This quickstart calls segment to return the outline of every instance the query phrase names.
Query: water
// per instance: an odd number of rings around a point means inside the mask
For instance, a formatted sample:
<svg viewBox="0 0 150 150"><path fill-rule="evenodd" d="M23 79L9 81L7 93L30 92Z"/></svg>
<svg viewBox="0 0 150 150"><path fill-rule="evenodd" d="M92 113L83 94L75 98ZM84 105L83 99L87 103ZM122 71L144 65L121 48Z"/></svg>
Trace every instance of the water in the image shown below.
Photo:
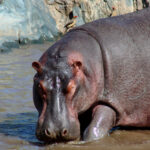
<svg viewBox="0 0 150 150"><path fill-rule="evenodd" d="M32 79L35 72L32 68L31 65L32 62L39 59L42 54L52 43L47 43L40 45L36 45L24 46L19 49L15 49L11 52L2 54L0 54L0 150L121 150L150 150L150 130L118 130L114 132L109 136L102 139L102 140L86 143L73 142L66 144L62 144L44 145L37 140L34 134L37 118L37 112L33 104L32 99Z"/></svg>

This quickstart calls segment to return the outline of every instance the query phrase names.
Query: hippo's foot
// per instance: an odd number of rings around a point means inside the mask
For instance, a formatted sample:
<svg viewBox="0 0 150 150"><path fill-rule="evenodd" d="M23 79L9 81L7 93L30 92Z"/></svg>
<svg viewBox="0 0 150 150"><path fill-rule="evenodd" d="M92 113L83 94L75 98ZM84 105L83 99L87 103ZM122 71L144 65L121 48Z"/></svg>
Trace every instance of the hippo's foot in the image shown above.
<svg viewBox="0 0 150 150"><path fill-rule="evenodd" d="M96 106L93 110L92 120L90 124L86 129L84 132L83 139L84 141L88 141L97 140L105 136L106 135L108 135L110 129L114 126L115 126L116 116L116 115L115 111L111 108L107 106L101 105L97 105L99 106Z"/></svg>

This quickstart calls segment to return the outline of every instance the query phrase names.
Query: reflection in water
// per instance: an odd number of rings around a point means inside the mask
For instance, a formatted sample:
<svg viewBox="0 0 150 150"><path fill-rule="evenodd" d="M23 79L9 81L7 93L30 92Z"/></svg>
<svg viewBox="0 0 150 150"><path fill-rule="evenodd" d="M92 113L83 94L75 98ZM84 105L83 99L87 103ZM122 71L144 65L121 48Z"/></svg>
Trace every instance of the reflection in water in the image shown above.
<svg viewBox="0 0 150 150"><path fill-rule="evenodd" d="M78 150L76 149L85 150L130 150L150 150L150 130L118 130L112 133L111 136L108 136L98 141L91 142L87 143L81 142L71 142L67 144L56 144L44 146L38 142L34 134L36 125L37 115L37 111L36 111L32 101L32 79L35 72L31 66L32 61L38 60L42 54L50 45L49 43L41 45L37 45L25 46L19 49L16 49L9 53L5 54L0 54L0 150L9 150L7 149L16 150L61 150Z"/></svg>
<svg viewBox="0 0 150 150"><path fill-rule="evenodd" d="M35 133L36 122L37 118L37 114L35 113L29 113L29 112L27 113L10 114L7 114L4 119L6 120L2 122L0 122L0 133L5 134L3 135L10 136L19 137L20 139L25 140L29 142L37 142L37 140L34 133Z"/></svg>

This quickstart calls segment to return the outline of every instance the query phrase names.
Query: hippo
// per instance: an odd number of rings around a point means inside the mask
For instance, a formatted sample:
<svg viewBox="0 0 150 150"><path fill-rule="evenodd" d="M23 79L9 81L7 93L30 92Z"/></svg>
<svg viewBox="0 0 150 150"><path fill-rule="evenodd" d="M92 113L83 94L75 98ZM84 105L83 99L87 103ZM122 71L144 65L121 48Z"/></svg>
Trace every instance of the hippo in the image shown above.
<svg viewBox="0 0 150 150"><path fill-rule="evenodd" d="M83 141L89 141L98 140L109 134L111 129L118 126L131 127L136 127L140 128L145 127L150 127L150 8L146 8L146 9L136 12L124 15L97 20L77 27L71 30L67 33L44 53L39 60L32 63L33 68L37 71L34 77L33 92L33 98L35 106L39 114L36 130L36 135L39 140L50 143L53 142L64 142L80 140Z"/></svg>

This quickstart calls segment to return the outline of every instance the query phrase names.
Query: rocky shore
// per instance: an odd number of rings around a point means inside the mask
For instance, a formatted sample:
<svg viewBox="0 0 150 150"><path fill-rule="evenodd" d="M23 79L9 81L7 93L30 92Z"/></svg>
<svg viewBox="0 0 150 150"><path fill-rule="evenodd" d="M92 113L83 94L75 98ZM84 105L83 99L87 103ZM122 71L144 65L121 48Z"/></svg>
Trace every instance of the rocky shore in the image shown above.
<svg viewBox="0 0 150 150"><path fill-rule="evenodd" d="M106 17L110 17L135 11L142 9L149 6L149 0L37 0L0 0L0 51L8 51L12 48L17 47L21 44L32 43L41 43L46 40L53 40L60 35L66 33L65 25L71 21L74 16L77 16L75 25L78 26L83 24L97 19Z"/></svg>

